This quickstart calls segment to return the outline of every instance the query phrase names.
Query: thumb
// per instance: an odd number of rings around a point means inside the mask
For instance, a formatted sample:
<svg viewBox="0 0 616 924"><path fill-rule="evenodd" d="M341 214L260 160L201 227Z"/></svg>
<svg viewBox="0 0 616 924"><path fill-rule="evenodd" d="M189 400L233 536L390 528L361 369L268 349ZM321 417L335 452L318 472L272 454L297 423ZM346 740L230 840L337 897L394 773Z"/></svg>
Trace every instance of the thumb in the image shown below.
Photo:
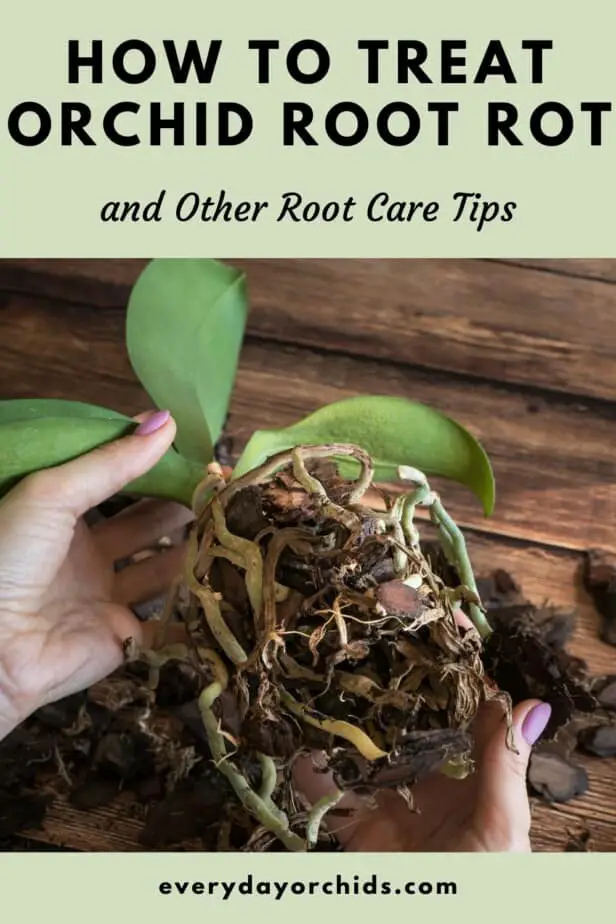
<svg viewBox="0 0 616 924"><path fill-rule="evenodd" d="M133 433L98 448L72 461L38 473L25 480L24 489L36 495L37 501L51 507L60 508L77 518L121 490L132 481L149 471L161 458L171 445L175 437L176 429L175 424L168 411L158 411L138 417L139 425Z"/></svg>
<svg viewBox="0 0 616 924"><path fill-rule="evenodd" d="M513 712L513 740L515 751L511 748L504 719L497 726L486 744L480 761L479 774L480 797L476 815L476 829L482 832L486 840L497 844L491 849L516 851L521 849L528 850L528 837L531 820L526 778L532 748L547 727L551 714L551 705L537 700L529 700L517 705Z"/></svg>

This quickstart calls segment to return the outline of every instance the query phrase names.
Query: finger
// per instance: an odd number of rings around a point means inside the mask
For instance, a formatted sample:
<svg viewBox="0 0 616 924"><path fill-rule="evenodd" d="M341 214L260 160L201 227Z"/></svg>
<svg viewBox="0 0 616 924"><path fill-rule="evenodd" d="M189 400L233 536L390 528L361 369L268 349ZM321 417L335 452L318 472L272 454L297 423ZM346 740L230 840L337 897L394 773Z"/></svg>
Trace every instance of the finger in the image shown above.
<svg viewBox="0 0 616 924"><path fill-rule="evenodd" d="M40 505L53 509L65 511L76 518L126 487L130 482L149 471L161 458L173 442L176 430L175 424L168 411L158 411L148 416L132 434L102 446L70 462L38 473L24 480L23 484Z"/></svg>
<svg viewBox="0 0 616 924"><path fill-rule="evenodd" d="M482 702L472 723L471 731L474 745L473 756L475 760L481 761L484 753L494 736L500 734L506 714L505 704L498 700L491 700L486 702Z"/></svg>
<svg viewBox="0 0 616 924"><path fill-rule="evenodd" d="M103 555L112 562L127 557L152 546L163 537L169 537L195 519L193 513L187 508L179 504L153 499L148 499L135 504L111 518L95 525L91 530Z"/></svg>
<svg viewBox="0 0 616 924"><path fill-rule="evenodd" d="M183 544L176 547L156 554L133 565L129 566L118 572L115 578L114 597L116 601L127 606L133 606L151 600L167 591L174 580L181 575L187 546Z"/></svg>
<svg viewBox="0 0 616 924"><path fill-rule="evenodd" d="M505 719L501 720L485 748L479 765L479 782L481 797L478 804L476 826L478 830L492 832L499 842L505 845L502 849L515 850L517 845L527 844L531 821L526 778L532 747L540 737L549 722L552 707L537 700L529 700L518 705L513 712L513 729L515 750L508 746Z"/></svg>

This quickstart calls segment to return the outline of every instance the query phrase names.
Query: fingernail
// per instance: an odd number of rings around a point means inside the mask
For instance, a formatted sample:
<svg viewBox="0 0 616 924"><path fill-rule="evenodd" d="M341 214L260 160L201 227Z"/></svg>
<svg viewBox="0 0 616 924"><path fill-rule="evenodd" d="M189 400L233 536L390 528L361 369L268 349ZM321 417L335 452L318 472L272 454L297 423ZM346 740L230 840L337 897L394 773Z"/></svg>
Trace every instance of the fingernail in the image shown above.
<svg viewBox="0 0 616 924"><path fill-rule="evenodd" d="M533 746L543 733L551 717L552 709L550 705L546 703L541 703L531 709L525 718L522 727L522 735L529 746Z"/></svg>
<svg viewBox="0 0 616 924"><path fill-rule="evenodd" d="M170 412L166 410L162 410L154 413L139 425L135 432L136 435L144 436L149 435L158 430L167 423L171 416Z"/></svg>

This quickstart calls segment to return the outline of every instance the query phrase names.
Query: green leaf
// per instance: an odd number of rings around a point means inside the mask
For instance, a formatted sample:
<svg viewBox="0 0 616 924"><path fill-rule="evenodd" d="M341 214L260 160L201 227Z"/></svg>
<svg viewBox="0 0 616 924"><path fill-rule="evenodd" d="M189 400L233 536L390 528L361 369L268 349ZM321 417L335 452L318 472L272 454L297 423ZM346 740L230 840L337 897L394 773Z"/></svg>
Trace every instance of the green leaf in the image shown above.
<svg viewBox="0 0 616 924"><path fill-rule="evenodd" d="M322 408L304 419L285 429L255 432L249 441L234 471L234 477L238 477L263 463L274 454L301 445L346 443L358 445L371 455L375 464L375 480L382 482L399 481L398 466L414 466L430 476L442 476L467 486L479 497L488 516L493 512L495 497L494 477L488 457L480 443L458 423L433 408L401 398L366 396L347 399ZM346 474L349 468L340 462L340 469Z"/></svg>
<svg viewBox="0 0 616 924"><path fill-rule="evenodd" d="M9 422L49 417L65 417L98 418L129 421L129 418L113 410L102 407L81 402L69 401L58 399L15 399L11 400L0 400L0 425Z"/></svg>
<svg viewBox="0 0 616 924"><path fill-rule="evenodd" d="M109 410L75 402L21 400L0 402L0 496L4 495L24 477L35 472L73 460L83 454L132 432L136 425L134 420ZM142 496L151 496L174 500L189 506L195 488L203 474L201 466L187 460L170 449L151 471L126 486L126 492Z"/></svg>
<svg viewBox="0 0 616 924"><path fill-rule="evenodd" d="M158 259L148 264L135 284L129 300L126 329L127 348L134 371L158 408L171 410L178 428L176 444L182 455L205 464L213 460L213 448L224 427L233 386L247 317L247 299L244 275L234 268L213 260L197 259Z"/></svg>

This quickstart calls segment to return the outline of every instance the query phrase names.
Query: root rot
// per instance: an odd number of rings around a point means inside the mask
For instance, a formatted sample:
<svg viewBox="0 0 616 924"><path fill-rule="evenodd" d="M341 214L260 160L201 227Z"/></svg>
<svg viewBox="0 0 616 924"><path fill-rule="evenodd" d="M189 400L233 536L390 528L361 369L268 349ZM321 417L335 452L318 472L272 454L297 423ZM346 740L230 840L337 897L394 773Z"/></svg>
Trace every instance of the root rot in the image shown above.
<svg viewBox="0 0 616 924"><path fill-rule="evenodd" d="M508 710L507 694L496 693L483 668L480 633L458 628L454 611L468 599L478 606L476 588L447 580L451 573L423 550L411 519L401 501L384 511L371 510L360 501L372 482L371 460L357 447L333 446L294 450L236 482L227 483L210 472L189 544L185 594L179 593L175 605L190 633L185 659L200 679L199 711L214 762L253 819L291 851L318 846L320 819L307 813L293 787L291 767L299 754L318 747L339 788L372 793L384 787L408 794L408 788L428 773L448 768L460 776L472 771L470 727L483 701L499 696ZM342 480L332 459L350 455L361 469L358 482Z"/></svg>

